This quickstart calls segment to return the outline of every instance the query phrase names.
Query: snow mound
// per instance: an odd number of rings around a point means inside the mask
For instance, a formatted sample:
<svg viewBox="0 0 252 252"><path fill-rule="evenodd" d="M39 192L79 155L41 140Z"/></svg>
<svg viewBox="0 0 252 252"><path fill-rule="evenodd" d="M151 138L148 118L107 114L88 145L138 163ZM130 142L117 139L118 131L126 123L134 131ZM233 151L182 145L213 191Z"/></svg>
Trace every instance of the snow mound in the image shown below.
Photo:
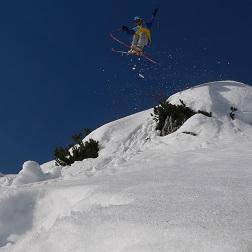
<svg viewBox="0 0 252 252"><path fill-rule="evenodd" d="M181 104L180 99L189 107L196 111L200 110L213 113L213 117L210 118L206 116L198 114L192 117L176 132L161 139L158 132L155 129L155 123L151 115L153 109L134 114L107 124L97 129L84 139L85 142L91 138L99 141L100 146L99 157L96 159L90 159L80 162L76 162L69 168L63 168L62 173L65 178L70 178L84 174L89 176L94 174L107 168L113 173L118 167L132 159L148 149L159 148L165 148L165 146L174 146L174 150L179 151L199 148L213 144L218 140L225 141L233 141L239 134L249 138L252 134L252 99L252 87L245 84L233 81L220 81L199 85L175 94L169 97L167 100L173 104ZM231 120L230 114L232 106L238 109L235 113L235 120ZM184 132L191 132L197 135L197 138L192 138L192 136L185 136ZM48 163L47 171L54 168L53 163Z"/></svg>
<svg viewBox="0 0 252 252"><path fill-rule="evenodd" d="M14 179L12 185L21 185L25 184L32 183L45 180L56 178L60 176L60 171L54 170L54 172L50 173L44 173L38 163L34 161L27 161L23 164L23 168Z"/></svg>
<svg viewBox="0 0 252 252"><path fill-rule="evenodd" d="M228 116L231 111L230 108L233 107L237 108L236 117L248 123L252 123L252 87L248 85L239 82L229 81L220 81L216 82L208 83L193 87L184 91L174 94L167 100L173 104L181 104L179 100L183 100L185 104L196 111L201 110L209 112L212 112L214 116L218 117L223 116Z"/></svg>

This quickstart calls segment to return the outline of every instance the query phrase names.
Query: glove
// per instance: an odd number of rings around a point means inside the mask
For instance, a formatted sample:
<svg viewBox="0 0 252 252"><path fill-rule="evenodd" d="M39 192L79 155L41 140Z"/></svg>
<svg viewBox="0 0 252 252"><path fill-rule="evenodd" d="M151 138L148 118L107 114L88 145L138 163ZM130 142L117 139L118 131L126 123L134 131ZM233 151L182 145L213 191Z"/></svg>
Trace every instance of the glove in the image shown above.
<svg viewBox="0 0 252 252"><path fill-rule="evenodd" d="M126 32L130 29L128 27L123 25L122 27L122 31L126 31Z"/></svg>
<svg viewBox="0 0 252 252"><path fill-rule="evenodd" d="M158 9L155 9L153 13L154 18L155 17L158 11Z"/></svg>

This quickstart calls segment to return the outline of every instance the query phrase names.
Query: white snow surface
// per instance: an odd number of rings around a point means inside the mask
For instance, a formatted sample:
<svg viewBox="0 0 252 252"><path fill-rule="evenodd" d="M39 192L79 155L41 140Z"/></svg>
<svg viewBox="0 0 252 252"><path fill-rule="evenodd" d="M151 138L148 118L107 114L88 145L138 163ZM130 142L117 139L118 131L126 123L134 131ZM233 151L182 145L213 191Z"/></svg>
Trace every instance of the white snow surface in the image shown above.
<svg viewBox="0 0 252 252"><path fill-rule="evenodd" d="M178 131L165 137L160 137L155 130L155 123L150 115L153 109L141 112L107 124L92 132L84 141L92 138L100 142L101 148L98 159L88 159L65 168L55 167L53 161L40 165L31 161L26 162L18 175L6 175L0 178L0 251L31 252L50 251L69 252L176 252L223 252L252 252L252 246L252 86L232 81L221 81L197 86L171 96L168 100L174 104L179 104L181 99L194 110L202 110L214 113L212 118L197 114L186 121ZM231 120L229 115L231 106L236 107L235 120ZM188 135L182 132L194 132L197 136Z"/></svg>

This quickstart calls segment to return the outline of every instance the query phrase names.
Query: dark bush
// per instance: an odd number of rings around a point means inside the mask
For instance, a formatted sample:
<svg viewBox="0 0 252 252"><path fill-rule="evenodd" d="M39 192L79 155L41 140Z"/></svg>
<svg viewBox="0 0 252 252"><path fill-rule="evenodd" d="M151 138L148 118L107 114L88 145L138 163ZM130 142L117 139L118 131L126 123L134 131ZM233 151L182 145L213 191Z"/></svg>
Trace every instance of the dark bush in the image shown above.
<svg viewBox="0 0 252 252"><path fill-rule="evenodd" d="M193 110L188 107L187 108L181 99L181 105L174 105L170 103L167 101L162 101L158 106L154 107L154 114L152 114L153 118L157 123L156 130L160 130L161 131L161 135L165 135L171 133L175 131L188 119L196 113ZM164 132L167 127L168 125L168 132Z"/></svg>
<svg viewBox="0 0 252 252"><path fill-rule="evenodd" d="M56 159L56 165L61 166L65 166L69 165L69 167L72 163L72 156L70 154L69 150L62 147L56 147L54 151L55 161Z"/></svg>
<svg viewBox="0 0 252 252"><path fill-rule="evenodd" d="M191 108L187 107L183 100L180 100L181 105L174 105L168 102L169 101L162 100L158 106L154 107L154 114L151 114L156 122L157 123L156 128L156 130L160 130L160 135L163 136L171 133L176 131L178 128L182 126L184 122L197 113L200 113L206 116L212 117L212 113L210 113L203 111L194 112Z"/></svg>
<svg viewBox="0 0 252 252"><path fill-rule="evenodd" d="M210 112L210 113L205 111L199 110L198 109L198 113L202 114L208 117L212 117L212 112Z"/></svg>
<svg viewBox="0 0 252 252"><path fill-rule="evenodd" d="M236 119L235 118L235 113L238 109L232 106L230 108L231 111L230 114L229 114L232 120Z"/></svg>
<svg viewBox="0 0 252 252"><path fill-rule="evenodd" d="M197 136L197 134L193 132L184 131L183 133L182 131L182 133L194 136Z"/></svg>
<svg viewBox="0 0 252 252"><path fill-rule="evenodd" d="M81 161L88 158L96 158L98 157L99 147L99 142L92 139L89 140L84 143L83 140L91 131L89 129L85 129L83 133L77 134L72 136L72 139L73 143L72 143L66 148L60 147L55 149L54 154L56 162L56 165L63 166L70 166L76 161Z"/></svg>

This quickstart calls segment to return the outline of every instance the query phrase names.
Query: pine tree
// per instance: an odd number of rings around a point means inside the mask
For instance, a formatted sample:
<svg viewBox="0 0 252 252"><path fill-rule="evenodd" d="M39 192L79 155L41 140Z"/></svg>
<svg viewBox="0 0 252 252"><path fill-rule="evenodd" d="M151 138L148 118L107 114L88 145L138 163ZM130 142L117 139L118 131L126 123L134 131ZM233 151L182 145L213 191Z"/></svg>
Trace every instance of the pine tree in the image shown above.
<svg viewBox="0 0 252 252"><path fill-rule="evenodd" d="M81 161L88 158L96 158L98 157L99 147L99 142L92 139L90 139L84 143L83 140L87 135L91 133L91 129L84 129L84 131L78 134L73 135L72 138L72 143L66 148L60 147L55 149L54 154L56 162L56 165L63 166L70 166L76 161Z"/></svg>
<svg viewBox="0 0 252 252"><path fill-rule="evenodd" d="M200 113L206 116L212 117L212 113L210 113L203 111L199 110L198 112L193 111L191 108L187 107L183 100L180 100L181 105L174 105L165 100L162 100L158 106L154 107L154 114L151 114L156 122L157 123L156 128L156 130L159 130L161 136L164 136L173 132L174 132L183 125L184 122L197 113Z"/></svg>

